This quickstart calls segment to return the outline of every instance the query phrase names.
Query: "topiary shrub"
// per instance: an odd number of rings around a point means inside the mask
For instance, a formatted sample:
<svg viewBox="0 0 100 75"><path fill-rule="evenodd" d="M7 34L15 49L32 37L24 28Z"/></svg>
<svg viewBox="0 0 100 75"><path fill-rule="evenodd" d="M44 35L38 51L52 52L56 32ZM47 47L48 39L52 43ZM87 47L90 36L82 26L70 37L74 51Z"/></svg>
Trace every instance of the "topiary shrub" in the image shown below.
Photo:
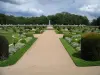
<svg viewBox="0 0 100 75"><path fill-rule="evenodd" d="M62 34L63 33L61 29L60 31L59 29L58 34Z"/></svg>
<svg viewBox="0 0 100 75"><path fill-rule="evenodd" d="M21 39L23 40L20 40L20 42L26 44L26 40L25 39Z"/></svg>
<svg viewBox="0 0 100 75"><path fill-rule="evenodd" d="M80 38L72 38L72 42L80 43Z"/></svg>
<svg viewBox="0 0 100 75"><path fill-rule="evenodd" d="M17 38L13 38L13 45L15 46L19 39Z"/></svg>
<svg viewBox="0 0 100 75"><path fill-rule="evenodd" d="M0 35L0 59L3 60L7 59L9 56L9 43L7 39L3 36Z"/></svg>
<svg viewBox="0 0 100 75"><path fill-rule="evenodd" d="M86 60L95 61L96 60L100 60L100 34L99 33L91 32L90 33L84 34L81 39L81 58L82 58Z"/></svg>
<svg viewBox="0 0 100 75"><path fill-rule="evenodd" d="M63 38L67 37L71 37L72 35L69 33L65 33L63 36Z"/></svg>
<svg viewBox="0 0 100 75"><path fill-rule="evenodd" d="M24 33L21 31L19 31L20 36Z"/></svg>
<svg viewBox="0 0 100 75"><path fill-rule="evenodd" d="M12 28L14 33L18 32L17 31L15 27Z"/></svg>
<svg viewBox="0 0 100 75"><path fill-rule="evenodd" d="M27 38L28 37L34 37L33 34L33 32L29 32L25 34Z"/></svg>
<svg viewBox="0 0 100 75"><path fill-rule="evenodd" d="M39 34L41 30L38 28L37 28L35 32L37 34Z"/></svg>

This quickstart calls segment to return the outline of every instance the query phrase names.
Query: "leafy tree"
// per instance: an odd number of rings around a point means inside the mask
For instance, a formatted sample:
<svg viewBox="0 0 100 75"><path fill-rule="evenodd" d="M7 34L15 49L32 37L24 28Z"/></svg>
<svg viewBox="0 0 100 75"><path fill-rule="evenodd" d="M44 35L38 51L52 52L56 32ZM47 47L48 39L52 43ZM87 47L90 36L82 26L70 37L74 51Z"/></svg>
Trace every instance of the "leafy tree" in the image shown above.
<svg viewBox="0 0 100 75"><path fill-rule="evenodd" d="M48 21L51 20L51 24L55 25L56 24L62 25L62 24L66 25L70 24L68 25L74 25L74 24L78 25L83 24L88 25L89 23L89 21L87 17L85 16L78 15L67 13L69 12L60 12L62 13L58 13L54 15L50 15L46 16L42 15L39 17L27 17L19 16L21 17L16 17L12 15L8 16L10 15L0 14L0 24L14 24L12 25L16 24L14 25L19 24L28 24L26 25L31 24L48 24ZM97 19L99 20L99 18ZM98 22L99 25L99 21Z"/></svg>
<svg viewBox="0 0 100 75"><path fill-rule="evenodd" d="M91 25L93 25L100 26L100 17L96 18L98 19L93 19L91 23Z"/></svg>

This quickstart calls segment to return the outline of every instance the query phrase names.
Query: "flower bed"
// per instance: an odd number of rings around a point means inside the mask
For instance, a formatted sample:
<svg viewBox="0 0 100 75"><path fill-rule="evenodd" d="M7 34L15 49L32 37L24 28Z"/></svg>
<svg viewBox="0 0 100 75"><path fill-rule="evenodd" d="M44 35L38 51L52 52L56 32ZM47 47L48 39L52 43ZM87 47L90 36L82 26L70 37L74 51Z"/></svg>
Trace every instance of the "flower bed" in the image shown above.
<svg viewBox="0 0 100 75"><path fill-rule="evenodd" d="M66 25L65 29L67 27L67 29L61 33L65 34L64 35L63 38L60 39L62 43L66 49L72 59L76 65L77 66L83 66L81 67L86 66L100 66L100 61L89 61L82 59L80 53L81 55L80 51L81 53L81 35L82 35L89 32L95 32L100 34L100 31L98 27L87 27L89 26L82 27L78 27L68 26L68 28ZM63 27L58 27L61 28L65 28Z"/></svg>
<svg viewBox="0 0 100 75"><path fill-rule="evenodd" d="M10 55L8 59L3 61L0 61L0 66L3 67L15 64L24 54L31 46L36 40L36 38L32 38L30 41L21 48L17 50L14 54Z"/></svg>

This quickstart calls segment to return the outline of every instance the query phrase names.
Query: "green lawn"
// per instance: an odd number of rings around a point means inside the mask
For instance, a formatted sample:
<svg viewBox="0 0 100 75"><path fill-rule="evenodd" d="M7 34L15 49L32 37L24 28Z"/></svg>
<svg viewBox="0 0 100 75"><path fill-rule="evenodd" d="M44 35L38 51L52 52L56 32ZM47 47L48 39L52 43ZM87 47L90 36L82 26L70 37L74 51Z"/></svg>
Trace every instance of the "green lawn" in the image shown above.
<svg viewBox="0 0 100 75"><path fill-rule="evenodd" d="M86 61L80 58L80 53L75 51L75 50L65 39L61 38L60 39L60 40L62 43L66 50L69 54L76 66L82 67L91 66L100 66L100 61Z"/></svg>
<svg viewBox="0 0 100 75"><path fill-rule="evenodd" d="M18 33L9 32L3 31L5 32L0 32L0 35L5 36L5 37L8 41L10 45L11 44L13 43L13 39L12 35L13 35L19 39L21 38L18 36Z"/></svg>
<svg viewBox="0 0 100 75"><path fill-rule="evenodd" d="M16 53L11 56L6 60L2 61L0 61L0 66L3 67L15 64L24 54L31 46L37 39L38 38L34 38L28 42L24 47L18 50L17 51Z"/></svg>
<svg viewBox="0 0 100 75"><path fill-rule="evenodd" d="M0 35L5 36L9 43L10 44L13 42L12 37L12 33L6 33L8 32L4 33L1 33L0 31Z"/></svg>

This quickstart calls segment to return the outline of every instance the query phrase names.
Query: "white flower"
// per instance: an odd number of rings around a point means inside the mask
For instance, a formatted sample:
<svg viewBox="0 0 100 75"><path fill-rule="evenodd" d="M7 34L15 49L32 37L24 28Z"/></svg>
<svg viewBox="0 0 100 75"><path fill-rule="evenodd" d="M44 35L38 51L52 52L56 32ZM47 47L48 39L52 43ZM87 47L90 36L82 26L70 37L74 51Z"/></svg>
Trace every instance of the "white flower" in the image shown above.
<svg viewBox="0 0 100 75"><path fill-rule="evenodd" d="M81 45L75 42L73 42L70 44L74 47L79 47Z"/></svg>
<svg viewBox="0 0 100 75"><path fill-rule="evenodd" d="M80 47L76 47L76 50L79 51L82 49Z"/></svg>
<svg viewBox="0 0 100 75"><path fill-rule="evenodd" d="M65 37L65 40L69 42L67 43L71 43L72 39L68 37Z"/></svg>

